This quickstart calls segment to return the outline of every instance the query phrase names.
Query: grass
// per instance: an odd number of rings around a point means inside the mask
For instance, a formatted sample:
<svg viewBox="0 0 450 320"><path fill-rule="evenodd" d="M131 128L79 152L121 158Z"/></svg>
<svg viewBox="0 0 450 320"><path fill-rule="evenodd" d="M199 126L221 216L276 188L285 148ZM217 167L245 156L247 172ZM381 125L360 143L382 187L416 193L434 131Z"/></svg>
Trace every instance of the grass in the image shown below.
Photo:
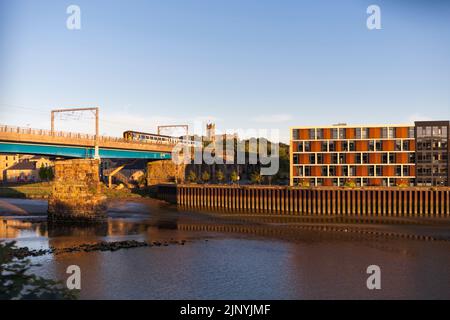
<svg viewBox="0 0 450 320"><path fill-rule="evenodd" d="M0 197L25 198L45 198L49 196L51 192L52 186L52 182L40 182L38 183L22 184L4 185L0 185Z"/></svg>
<svg viewBox="0 0 450 320"><path fill-rule="evenodd" d="M18 184L4 185L0 185L0 198L47 198L51 194L52 190L52 182L38 182L40 183ZM109 189L105 186L103 186L102 189L103 194L109 199L141 198L143 196L137 193L132 190L126 188L119 190L113 189Z"/></svg>

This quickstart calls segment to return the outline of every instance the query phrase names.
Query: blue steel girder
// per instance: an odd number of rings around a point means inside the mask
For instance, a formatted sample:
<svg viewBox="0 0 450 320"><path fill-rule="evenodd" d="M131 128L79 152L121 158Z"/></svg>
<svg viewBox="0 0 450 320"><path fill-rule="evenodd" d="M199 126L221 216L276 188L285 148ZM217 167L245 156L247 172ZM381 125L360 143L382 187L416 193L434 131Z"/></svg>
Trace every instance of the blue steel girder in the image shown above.
<svg viewBox="0 0 450 320"><path fill-rule="evenodd" d="M74 146L56 145L34 144L20 143L0 142L0 153L23 154L29 154L49 156L54 156L72 158L93 158L95 151L93 147L82 147ZM171 159L171 154L166 152L146 151L141 151L122 149L115 149L99 148L99 154L100 158L144 159L162 160Z"/></svg>

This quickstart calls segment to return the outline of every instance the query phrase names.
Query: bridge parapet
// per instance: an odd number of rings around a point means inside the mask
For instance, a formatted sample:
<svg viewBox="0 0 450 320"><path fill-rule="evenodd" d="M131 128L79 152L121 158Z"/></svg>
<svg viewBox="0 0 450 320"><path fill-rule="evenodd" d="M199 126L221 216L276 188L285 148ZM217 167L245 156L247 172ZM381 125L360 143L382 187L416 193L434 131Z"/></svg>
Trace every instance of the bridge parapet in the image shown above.
<svg viewBox="0 0 450 320"><path fill-rule="evenodd" d="M16 127L12 126L0 125L0 141L5 141L31 143L35 143L78 146L87 147L95 147L95 135L80 133L57 131L52 132L51 130L27 128ZM170 137L163 137L156 140L147 141L139 140L130 140L117 137L99 136L99 147L117 149L129 149L143 151L171 152L175 145L179 143L183 143L182 139Z"/></svg>

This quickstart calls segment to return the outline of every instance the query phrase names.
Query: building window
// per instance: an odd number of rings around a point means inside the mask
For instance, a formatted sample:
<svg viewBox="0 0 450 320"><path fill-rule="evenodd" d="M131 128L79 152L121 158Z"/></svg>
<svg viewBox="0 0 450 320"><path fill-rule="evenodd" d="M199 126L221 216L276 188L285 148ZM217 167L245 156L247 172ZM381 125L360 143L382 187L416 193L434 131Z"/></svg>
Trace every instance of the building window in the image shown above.
<svg viewBox="0 0 450 320"><path fill-rule="evenodd" d="M336 176L336 167L334 166L330 166L329 169L329 176Z"/></svg>
<svg viewBox="0 0 450 320"><path fill-rule="evenodd" d="M336 128L332 128L331 131L332 139L338 139L338 129Z"/></svg>
<svg viewBox="0 0 450 320"><path fill-rule="evenodd" d="M339 154L335 153L331 155L331 161L333 164L337 164L338 162L338 155Z"/></svg>
<svg viewBox="0 0 450 320"><path fill-rule="evenodd" d="M323 166L321 169L321 175L324 176L328 176L328 171L326 166Z"/></svg>
<svg viewBox="0 0 450 320"><path fill-rule="evenodd" d="M339 139L345 139L345 130L344 128L340 128L339 131Z"/></svg>
<svg viewBox="0 0 450 320"><path fill-rule="evenodd" d="M388 157L389 161L389 164L391 164L395 163L395 154L391 153L390 152Z"/></svg>
<svg viewBox="0 0 450 320"><path fill-rule="evenodd" d="M310 154L309 157L309 163L311 164L315 164L315 155L314 154Z"/></svg>
<svg viewBox="0 0 450 320"><path fill-rule="evenodd" d="M321 144L321 151L323 152L327 152L328 150L328 146L327 141L323 141Z"/></svg>
<svg viewBox="0 0 450 320"><path fill-rule="evenodd" d="M353 141L349 141L349 151L355 151L355 142Z"/></svg>
<svg viewBox="0 0 450 320"><path fill-rule="evenodd" d="M315 139L315 129L310 129L309 132L309 138L313 140Z"/></svg>
<svg viewBox="0 0 450 320"><path fill-rule="evenodd" d="M408 132L408 137L411 138L415 138L414 129L414 127L409 127Z"/></svg>
<svg viewBox="0 0 450 320"><path fill-rule="evenodd" d="M317 163L318 164L322 164L323 162L323 156L322 154L318 154L316 155Z"/></svg>
<svg viewBox="0 0 450 320"><path fill-rule="evenodd" d="M339 155L339 164L341 164L345 163L345 158L346 160L345 154L341 153Z"/></svg>
<svg viewBox="0 0 450 320"><path fill-rule="evenodd" d="M356 128L355 131L355 137L356 139L360 139L362 138L361 133L361 128Z"/></svg>
<svg viewBox="0 0 450 320"><path fill-rule="evenodd" d="M375 144L374 140L370 140L369 143L369 151L375 151Z"/></svg>
<svg viewBox="0 0 450 320"><path fill-rule="evenodd" d="M368 128L362 128L361 131L361 135L362 139L367 139L369 134L368 135L369 131Z"/></svg>
<svg viewBox="0 0 450 320"><path fill-rule="evenodd" d="M401 176L402 174L402 167L400 166L396 166L396 176Z"/></svg>
<svg viewBox="0 0 450 320"><path fill-rule="evenodd" d="M375 145L376 151L378 151L382 150L381 141L375 141Z"/></svg>
<svg viewBox="0 0 450 320"><path fill-rule="evenodd" d="M409 176L410 174L409 166L403 166L403 176Z"/></svg>
<svg viewBox="0 0 450 320"><path fill-rule="evenodd" d="M304 169L304 176L310 176L311 170L310 166L305 166Z"/></svg>
<svg viewBox="0 0 450 320"><path fill-rule="evenodd" d="M356 161L357 164L361 164L362 162L362 155L361 153L357 153L355 157Z"/></svg>
<svg viewBox="0 0 450 320"><path fill-rule="evenodd" d="M403 140L403 150L406 151L410 149L410 141L405 140L404 142Z"/></svg>
<svg viewBox="0 0 450 320"><path fill-rule="evenodd" d="M300 139L299 138L299 130L297 129L293 129L293 131L292 135L294 140Z"/></svg>
<svg viewBox="0 0 450 320"><path fill-rule="evenodd" d="M323 139L323 129L317 129L316 132L316 139Z"/></svg>
<svg viewBox="0 0 450 320"><path fill-rule="evenodd" d="M369 166L369 176L374 176L375 174L375 167L373 166Z"/></svg>
<svg viewBox="0 0 450 320"><path fill-rule="evenodd" d="M367 153L363 153L362 158L363 164L367 164L369 161L369 157Z"/></svg>
<svg viewBox="0 0 450 320"><path fill-rule="evenodd" d="M299 164L299 159L298 154L294 154L293 157L293 163L295 164Z"/></svg>
<svg viewBox="0 0 450 320"><path fill-rule="evenodd" d="M382 156L382 162L383 164L387 164L388 162L388 155L387 153L383 153Z"/></svg>
<svg viewBox="0 0 450 320"><path fill-rule="evenodd" d="M310 152L311 148L310 147L310 143L309 141L305 141L304 144L304 151L306 152Z"/></svg>
<svg viewBox="0 0 450 320"><path fill-rule="evenodd" d="M344 151L348 151L348 144L349 146L348 141L343 141L342 144L342 150Z"/></svg>
<svg viewBox="0 0 450 320"><path fill-rule="evenodd" d="M393 138L395 137L395 133L394 128L390 127L388 129L388 138L392 139Z"/></svg>
<svg viewBox="0 0 450 320"><path fill-rule="evenodd" d="M303 147L304 143L303 142L299 142L298 145L297 151L299 152L303 152Z"/></svg>
<svg viewBox="0 0 450 320"><path fill-rule="evenodd" d="M335 141L334 143L334 141L329 141L329 151L336 151Z"/></svg>
<svg viewBox="0 0 450 320"><path fill-rule="evenodd" d="M376 176L382 176L382 167L378 165L377 167L376 165Z"/></svg>
<svg viewBox="0 0 450 320"><path fill-rule="evenodd" d="M356 176L356 167L354 166L350 166L350 168L349 175L352 176Z"/></svg>
<svg viewBox="0 0 450 320"><path fill-rule="evenodd" d="M342 170L344 176L348 176L349 174L348 166L344 166L343 165Z"/></svg>
<svg viewBox="0 0 450 320"><path fill-rule="evenodd" d="M387 127L383 127L382 130L381 134L381 138L387 139L388 137L388 129Z"/></svg>
<svg viewBox="0 0 450 320"><path fill-rule="evenodd" d="M395 150L397 151L401 151L401 147L402 145L401 140L396 140L395 145Z"/></svg>

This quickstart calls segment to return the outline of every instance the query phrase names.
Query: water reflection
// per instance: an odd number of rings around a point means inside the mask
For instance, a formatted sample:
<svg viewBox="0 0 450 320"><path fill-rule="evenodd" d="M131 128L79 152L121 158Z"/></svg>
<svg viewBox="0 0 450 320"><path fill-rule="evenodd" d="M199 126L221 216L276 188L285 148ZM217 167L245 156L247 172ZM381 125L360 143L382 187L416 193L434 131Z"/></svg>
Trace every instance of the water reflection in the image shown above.
<svg viewBox="0 0 450 320"><path fill-rule="evenodd" d="M0 220L0 238L19 239L22 244L33 247L33 243L61 249L88 243L131 239L142 241L173 241L187 240L186 245L137 248L112 252L78 252L55 254L39 257L38 261L42 266L34 269L39 275L65 280L67 266L74 264L81 266L83 277L81 298L221 299L382 298L450 298L450 229L447 224L414 226L409 223L375 224L365 222L351 223L342 220L316 219L292 217L264 217L226 212L191 211L152 201L118 202L110 207L108 220L101 225L75 226L47 224L45 220L26 217ZM379 292L368 291L365 286L366 267L371 264L379 264L383 273L383 289Z"/></svg>

